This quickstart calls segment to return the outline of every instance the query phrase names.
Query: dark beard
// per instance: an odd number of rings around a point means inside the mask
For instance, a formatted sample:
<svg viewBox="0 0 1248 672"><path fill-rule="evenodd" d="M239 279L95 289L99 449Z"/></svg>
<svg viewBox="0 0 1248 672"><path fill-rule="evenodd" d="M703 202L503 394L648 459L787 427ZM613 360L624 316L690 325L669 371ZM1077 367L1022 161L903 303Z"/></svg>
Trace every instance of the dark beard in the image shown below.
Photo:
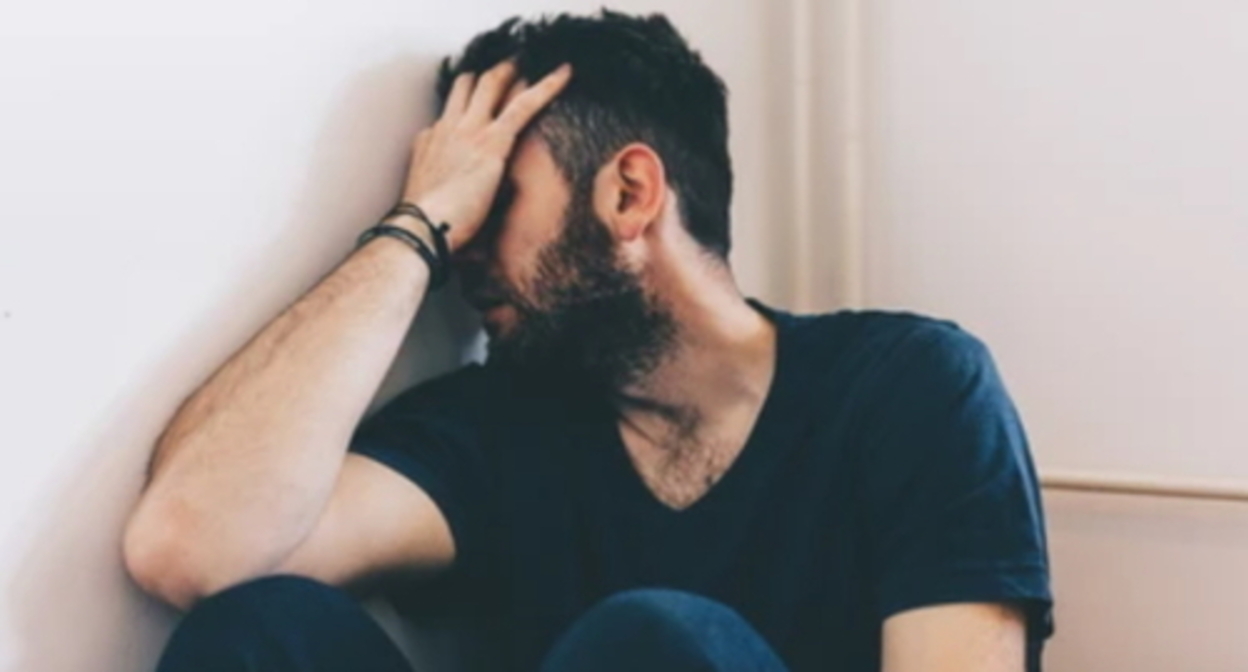
<svg viewBox="0 0 1248 672"><path fill-rule="evenodd" d="M490 359L522 369L526 373L603 392L619 390L653 370L672 347L677 332L675 319L656 297L647 294L639 277L617 263L613 239L605 224L594 215L589 196L577 190L565 213L564 229L559 238L540 253L530 301L511 291L517 320L510 334L490 340Z"/></svg>

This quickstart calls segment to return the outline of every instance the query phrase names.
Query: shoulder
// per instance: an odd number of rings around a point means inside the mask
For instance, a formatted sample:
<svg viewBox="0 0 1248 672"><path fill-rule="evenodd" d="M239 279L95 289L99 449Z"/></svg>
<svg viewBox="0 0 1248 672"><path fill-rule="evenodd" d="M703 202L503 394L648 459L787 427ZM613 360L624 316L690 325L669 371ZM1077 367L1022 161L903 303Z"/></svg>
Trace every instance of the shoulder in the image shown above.
<svg viewBox="0 0 1248 672"><path fill-rule="evenodd" d="M991 359L987 346L981 339L952 320L905 312L869 311L859 314L863 340L874 343L880 354L880 376L885 381L901 378L960 378L989 363Z"/></svg>
<svg viewBox="0 0 1248 672"><path fill-rule="evenodd" d="M886 387L915 379L961 377L992 362L988 349L980 338L949 319L907 311L867 310L842 310L833 312L801 314L787 313L784 318L790 326L796 346L810 365L835 371L839 378L854 380L870 388Z"/></svg>
<svg viewBox="0 0 1248 672"><path fill-rule="evenodd" d="M863 345L887 348L916 340L959 340L973 337L956 322L951 319L909 311L891 310L840 310L823 313L793 314L794 319L806 323L808 329L822 331L828 336L843 335L852 337Z"/></svg>

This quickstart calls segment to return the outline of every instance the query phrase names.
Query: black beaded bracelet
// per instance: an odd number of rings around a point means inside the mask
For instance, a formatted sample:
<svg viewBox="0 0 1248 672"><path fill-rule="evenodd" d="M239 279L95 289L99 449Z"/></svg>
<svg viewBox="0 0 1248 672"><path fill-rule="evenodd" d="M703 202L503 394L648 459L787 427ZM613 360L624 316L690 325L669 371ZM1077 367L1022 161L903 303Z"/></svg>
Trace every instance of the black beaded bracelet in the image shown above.
<svg viewBox="0 0 1248 672"><path fill-rule="evenodd" d="M441 257L429 248L428 244L417 236L404 228L384 223L379 223L361 233L356 242L356 250L375 238L383 235L398 238L412 247L422 258L430 268L430 281L428 286L432 289L436 289L444 285L449 278L449 265L446 261L447 257Z"/></svg>

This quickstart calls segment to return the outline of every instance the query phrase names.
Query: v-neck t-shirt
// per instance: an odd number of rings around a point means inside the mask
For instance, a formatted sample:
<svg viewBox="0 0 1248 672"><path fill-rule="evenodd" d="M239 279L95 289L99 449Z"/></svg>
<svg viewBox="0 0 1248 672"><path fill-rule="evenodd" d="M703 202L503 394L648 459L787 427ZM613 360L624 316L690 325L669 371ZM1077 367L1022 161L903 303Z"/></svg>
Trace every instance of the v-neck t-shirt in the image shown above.
<svg viewBox="0 0 1248 672"><path fill-rule="evenodd" d="M522 374L494 363L473 364L414 386L389 401L357 427L350 449L379 461L421 486L445 516L457 548L453 567L436 581L443 597L495 634L504 669L533 671L560 633L587 609L614 592L643 587L674 588L718 600L737 611L762 635L792 671L878 672L884 619L911 608L958 602L1008 602L1020 605L1027 617L1028 671L1038 672L1042 645L1053 629L1044 520L1036 474L1020 419L984 343L952 322L904 312L861 311L797 314L751 299L747 302L776 325L775 369L763 405L742 449L717 482L689 507L675 510L657 499L633 467L610 404L553 379Z"/></svg>

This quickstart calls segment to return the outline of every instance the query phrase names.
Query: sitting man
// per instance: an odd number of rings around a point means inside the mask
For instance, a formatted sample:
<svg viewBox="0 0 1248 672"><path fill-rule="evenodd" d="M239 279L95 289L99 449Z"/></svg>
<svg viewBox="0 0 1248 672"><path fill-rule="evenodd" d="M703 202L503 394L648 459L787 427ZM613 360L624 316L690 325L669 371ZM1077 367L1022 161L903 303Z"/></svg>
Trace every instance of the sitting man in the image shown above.
<svg viewBox="0 0 1248 672"><path fill-rule="evenodd" d="M501 667L511 670L769 670L865 672L1035 672L1052 625L1043 514L1025 433L984 345L950 321L883 311L791 312L741 295L729 265L730 166L724 85L664 17L604 13L508 22L474 39L459 57L442 64L438 121L416 137L402 202L329 274L257 334L185 401L157 442L149 482L127 526L124 547L127 570L144 589L188 611L158 664L160 670L381 671L410 670L399 651L345 589L445 586L440 593L495 636ZM417 385L363 417L423 300L453 267L489 336L488 358Z"/></svg>

